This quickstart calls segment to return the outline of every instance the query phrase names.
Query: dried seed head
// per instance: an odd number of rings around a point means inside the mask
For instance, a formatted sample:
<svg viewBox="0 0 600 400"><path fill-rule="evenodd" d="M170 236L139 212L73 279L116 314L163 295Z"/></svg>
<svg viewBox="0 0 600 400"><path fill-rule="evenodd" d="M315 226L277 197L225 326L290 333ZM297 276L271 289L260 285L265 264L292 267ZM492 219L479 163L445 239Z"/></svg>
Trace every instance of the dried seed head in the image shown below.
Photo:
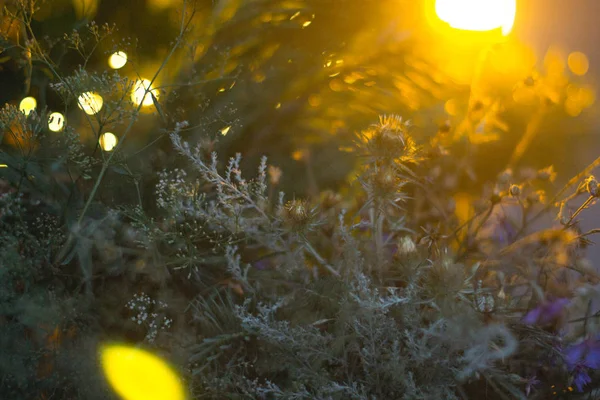
<svg viewBox="0 0 600 400"><path fill-rule="evenodd" d="M384 116L380 118L379 123L362 132L361 136L364 142L372 154L377 157L391 158L405 162L417 162L416 154L418 149L416 144L408 132L409 127L409 123L404 121L398 116Z"/></svg>
<svg viewBox="0 0 600 400"><path fill-rule="evenodd" d="M405 236L400 240L399 251L400 253L404 254L408 254L416 252L417 248L415 243L410 236Z"/></svg>
<svg viewBox="0 0 600 400"><path fill-rule="evenodd" d="M510 195L514 197L518 197L521 193L521 187L518 185L513 184L513 185L510 186L509 191Z"/></svg>

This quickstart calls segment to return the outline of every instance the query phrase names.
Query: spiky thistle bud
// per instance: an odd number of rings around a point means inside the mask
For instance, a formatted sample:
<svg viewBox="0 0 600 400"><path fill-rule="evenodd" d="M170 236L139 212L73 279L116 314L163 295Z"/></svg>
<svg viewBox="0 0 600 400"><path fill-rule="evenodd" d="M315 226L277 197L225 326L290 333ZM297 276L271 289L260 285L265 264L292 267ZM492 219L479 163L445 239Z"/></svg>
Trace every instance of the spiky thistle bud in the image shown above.
<svg viewBox="0 0 600 400"><path fill-rule="evenodd" d="M300 225L305 223L309 221L310 215L310 211L305 200L294 200L287 202L284 208L285 214L285 218L293 224L296 225Z"/></svg>

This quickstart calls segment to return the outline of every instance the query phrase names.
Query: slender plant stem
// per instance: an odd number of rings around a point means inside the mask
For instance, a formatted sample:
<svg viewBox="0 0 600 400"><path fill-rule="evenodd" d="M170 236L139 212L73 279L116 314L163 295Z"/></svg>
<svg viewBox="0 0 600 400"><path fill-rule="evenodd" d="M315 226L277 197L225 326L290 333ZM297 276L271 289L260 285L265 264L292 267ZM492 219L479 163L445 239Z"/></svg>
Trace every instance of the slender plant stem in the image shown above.
<svg viewBox="0 0 600 400"><path fill-rule="evenodd" d="M143 101L140 101L130 120L130 121L124 132L121 140L105 161L102 166L101 170L97 179L78 219L78 225L82 221L94 198L113 157L115 155L135 123L142 107L143 107ZM171 50L162 63L145 89L144 97L150 94L150 92L152 85L173 55L180 44L188 26L191 21L191 17L186 25L185 20L186 3L185 1L182 9L181 30Z"/></svg>

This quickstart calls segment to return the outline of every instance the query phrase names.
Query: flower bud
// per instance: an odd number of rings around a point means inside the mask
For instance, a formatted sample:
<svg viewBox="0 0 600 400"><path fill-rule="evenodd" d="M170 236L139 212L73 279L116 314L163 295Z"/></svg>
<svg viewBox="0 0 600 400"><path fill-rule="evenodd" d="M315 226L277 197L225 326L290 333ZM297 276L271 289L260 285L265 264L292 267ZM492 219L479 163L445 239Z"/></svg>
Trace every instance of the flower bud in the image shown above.
<svg viewBox="0 0 600 400"><path fill-rule="evenodd" d="M520 186L514 184L510 186L509 191L510 195L514 197L518 197L521 193L521 189Z"/></svg>
<svg viewBox="0 0 600 400"><path fill-rule="evenodd" d="M293 200L288 202L285 206L285 215L288 220L295 224L301 224L307 222L310 216L310 214L305 201Z"/></svg>
<svg viewBox="0 0 600 400"><path fill-rule="evenodd" d="M600 194L598 186L598 182L596 180L594 176L591 176L587 179L586 184L586 189L590 195L594 197L598 197Z"/></svg>

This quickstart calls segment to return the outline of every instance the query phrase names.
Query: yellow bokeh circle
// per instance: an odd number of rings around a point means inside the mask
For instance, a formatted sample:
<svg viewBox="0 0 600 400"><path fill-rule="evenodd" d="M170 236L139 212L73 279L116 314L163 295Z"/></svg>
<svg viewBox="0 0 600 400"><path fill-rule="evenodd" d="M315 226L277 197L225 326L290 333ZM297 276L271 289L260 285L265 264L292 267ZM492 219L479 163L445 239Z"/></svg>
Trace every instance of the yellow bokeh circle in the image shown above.
<svg viewBox="0 0 600 400"><path fill-rule="evenodd" d="M109 345L101 348L101 364L108 381L114 390L125 400L184 400L186 396L179 378L169 365L158 357L142 349L123 345Z"/></svg>
<svg viewBox="0 0 600 400"><path fill-rule="evenodd" d="M120 51L113 53L109 58L108 62L109 66L113 69L119 69L126 65L128 59L126 53L121 51Z"/></svg>
<svg viewBox="0 0 600 400"><path fill-rule="evenodd" d="M30 96L23 99L22 99L19 105L19 110L23 112L26 116L30 114L32 112L31 111L35 110L37 106L37 102L35 98Z"/></svg>
<svg viewBox="0 0 600 400"><path fill-rule="evenodd" d="M50 130L54 132L58 132L62 130L64 128L65 122L65 118L61 113L57 112L54 112L49 115L48 122L48 126Z"/></svg>
<svg viewBox="0 0 600 400"><path fill-rule="evenodd" d="M573 52L569 54L567 62L569 69L573 74L581 76L585 75L588 71L589 67L589 62L588 58L584 53L580 52Z"/></svg>
<svg viewBox="0 0 600 400"><path fill-rule="evenodd" d="M112 151L117 144L118 142L118 138L114 134L110 132L105 132L107 133L102 134L99 140L99 143L101 147L104 151Z"/></svg>
<svg viewBox="0 0 600 400"><path fill-rule="evenodd" d="M79 96L78 101L78 107L82 110L89 115L93 115L97 113L102 109L103 103L103 99L98 93L94 92L85 92Z"/></svg>

